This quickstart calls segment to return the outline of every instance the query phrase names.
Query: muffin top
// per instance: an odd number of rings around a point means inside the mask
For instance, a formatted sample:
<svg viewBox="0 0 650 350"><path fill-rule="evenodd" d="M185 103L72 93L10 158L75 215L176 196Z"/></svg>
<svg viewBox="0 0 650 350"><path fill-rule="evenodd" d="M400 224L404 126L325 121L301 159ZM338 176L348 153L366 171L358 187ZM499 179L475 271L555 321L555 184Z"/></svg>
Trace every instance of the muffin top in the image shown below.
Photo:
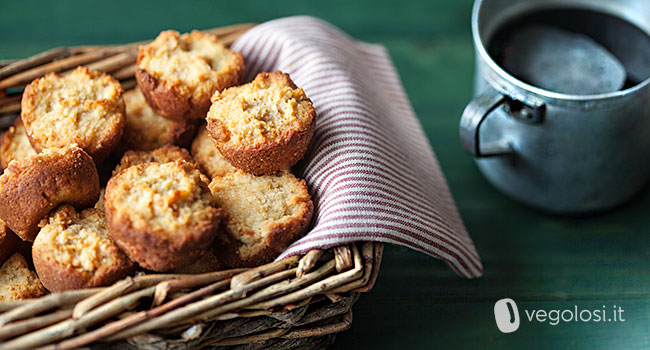
<svg viewBox="0 0 650 350"><path fill-rule="evenodd" d="M137 230L148 232L164 232L170 235L180 235L214 221L216 209L212 205L212 197L202 174L193 164L183 161L164 163L145 163L127 168L111 179L107 185L105 197L105 208L112 213L111 221L127 224Z"/></svg>
<svg viewBox="0 0 650 350"><path fill-rule="evenodd" d="M63 205L41 223L42 227L33 245L41 247L39 251L44 252L56 259L57 263L73 268L85 273L92 273L101 268L106 269L116 266L131 265L128 260L111 239L108 232L105 216L102 210L94 208L86 209L78 213L72 206Z"/></svg>
<svg viewBox="0 0 650 350"><path fill-rule="evenodd" d="M288 75L280 72L259 73L254 80L247 84L230 88L220 92L215 92L212 98L212 105L207 116L207 121L211 126L212 136L219 142L228 144L232 147L256 147L269 143L281 142L294 134L312 126L315 118L315 111L311 102L302 89L296 87Z"/></svg>
<svg viewBox="0 0 650 350"><path fill-rule="evenodd" d="M301 227L311 219L313 205L304 180L299 180L289 172L279 172L273 175L256 176L239 170L222 177L216 178L211 182L210 187L216 202L227 214L227 224L229 231L243 244L239 249L239 253L244 259L256 253L267 246L267 236L278 227L289 227L294 226ZM300 224L293 225L292 221L299 221ZM293 232L298 234L303 232Z"/></svg>
<svg viewBox="0 0 650 350"><path fill-rule="evenodd" d="M149 44L141 47L138 58L138 68L143 70L152 76L169 89L174 89L186 96L199 99L206 94L210 95L216 90L220 90L237 83L244 65L243 55L230 50L223 45L216 36L198 31L182 34L172 30L168 30L160 33L156 39Z"/></svg>
<svg viewBox="0 0 650 350"><path fill-rule="evenodd" d="M12 301L39 297L45 294L45 289L41 282L33 271L29 270L28 265L24 257L19 253L14 253L0 268L0 301Z"/></svg>
<svg viewBox="0 0 650 350"><path fill-rule="evenodd" d="M107 74L89 70L84 67L79 67L69 74L61 75L51 73L30 83L23 94L21 118L32 144L37 151L50 147L61 147L76 143L94 158L106 156L121 137L125 123L124 114L125 108L122 96L123 90L119 82Z"/></svg>
<svg viewBox="0 0 650 350"><path fill-rule="evenodd" d="M74 167L80 164L85 165L92 164L88 155L80 148L75 144L60 148L54 147L45 149L41 152L28 157L20 161L13 162L5 170L0 179L19 178L23 178L28 176L38 170L42 169L41 165L47 165L56 164L57 166ZM0 180L0 189L4 182Z"/></svg>
<svg viewBox="0 0 650 350"><path fill-rule="evenodd" d="M28 138L21 120L17 119L13 126L12 126L4 133L0 139L0 168L6 168L12 160L20 160L36 154Z"/></svg>
<svg viewBox="0 0 650 350"><path fill-rule="evenodd" d="M113 172L114 177L116 175L125 169L140 164L153 162L162 163L173 162L179 160L181 160L195 165L194 160L187 150L177 146L167 145L157 149L149 151L127 151L120 160L120 163Z"/></svg>
<svg viewBox="0 0 650 350"><path fill-rule="evenodd" d="M14 178L25 178L36 171L41 169L40 165L65 164L69 167L75 166L78 163L88 163L89 157L84 151L75 144L59 148L56 147L48 148L39 153L35 154L20 161L12 162L4 171L3 176L0 176L0 188L7 180Z"/></svg>

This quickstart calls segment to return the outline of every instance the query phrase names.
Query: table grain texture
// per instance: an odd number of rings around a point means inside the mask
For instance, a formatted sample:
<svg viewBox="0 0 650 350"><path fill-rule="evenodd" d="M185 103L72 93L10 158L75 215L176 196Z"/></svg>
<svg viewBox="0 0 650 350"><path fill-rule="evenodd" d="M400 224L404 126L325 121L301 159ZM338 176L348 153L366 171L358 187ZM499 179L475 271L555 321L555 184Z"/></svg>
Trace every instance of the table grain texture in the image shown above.
<svg viewBox="0 0 650 350"><path fill-rule="evenodd" d="M407 93L434 149L466 225L475 242L484 265L486 275L476 280L463 280L436 259L399 247L387 247L378 281L373 291L363 296L354 308L354 321L351 329L337 336L336 349L650 349L650 190L646 189L633 201L617 209L597 216L576 218L559 217L539 212L510 201L486 182L470 158L460 147L457 130L459 116L471 96L474 59L470 28L471 0L392 1L352 0L316 1L84 1L2 1L0 13L0 59L24 57L52 47L67 45L121 43L152 38L161 30L170 28L185 31L245 22L261 22L279 17L301 14L314 15L335 24L355 38L385 45L400 73ZM575 304L581 309L623 307L625 322L595 323L568 322L557 325L525 321L524 309L573 309ZM495 300L511 297L518 303L522 318L520 330L510 334L500 334L494 321L493 308Z"/></svg>

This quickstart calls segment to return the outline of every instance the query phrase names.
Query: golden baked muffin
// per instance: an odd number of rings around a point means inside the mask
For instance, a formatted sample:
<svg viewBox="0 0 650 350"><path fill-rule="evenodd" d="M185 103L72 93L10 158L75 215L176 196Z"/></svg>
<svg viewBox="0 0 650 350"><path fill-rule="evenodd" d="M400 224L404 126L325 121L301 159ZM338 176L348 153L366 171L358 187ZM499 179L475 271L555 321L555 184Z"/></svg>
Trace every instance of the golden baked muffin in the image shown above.
<svg viewBox="0 0 650 350"><path fill-rule="evenodd" d="M139 89L136 89L125 92L124 97L126 108L126 126L122 142L123 149L138 150L152 150L168 144L187 146L192 139L196 130L195 124L189 120L175 121L165 118L156 113L147 103L142 93Z"/></svg>
<svg viewBox="0 0 650 350"><path fill-rule="evenodd" d="M206 252L214 238L222 216L222 210L214 206L210 191L202 175L195 165L182 161L164 163L145 163L127 168L109 180L106 190L104 205L110 234L118 246L134 261L144 268L156 271L168 271L193 263Z"/></svg>
<svg viewBox="0 0 650 350"><path fill-rule="evenodd" d="M99 209L91 208L78 212L70 205L62 205L41 223L42 227L35 240L32 249L32 254L36 271L43 285L51 292L56 292L68 290L95 287L108 285L128 275L135 266L115 244L109 236L104 213Z"/></svg>
<svg viewBox="0 0 650 350"><path fill-rule="evenodd" d="M52 73L33 81L25 88L21 104L21 118L32 145L36 151L51 147L61 147L76 144L83 149L97 162L103 160L119 144L125 125L125 105L122 96L123 90L119 82L107 74L89 70L84 67L79 67L71 73L63 76Z"/></svg>
<svg viewBox="0 0 650 350"><path fill-rule="evenodd" d="M0 168L4 169L8 166L9 162L15 159L20 160L36 154L36 152L31 145L22 122L19 117L13 125L5 132L4 132L0 138Z"/></svg>
<svg viewBox="0 0 650 350"><path fill-rule="evenodd" d="M303 234L307 229L313 213L313 205L304 180L299 180L289 172L280 172L274 175L256 176L241 171L237 171L220 178L215 178L209 186L217 203L226 213L225 224L215 240L214 247L218 259L229 267L253 267L272 261L291 243Z"/></svg>
<svg viewBox="0 0 650 350"><path fill-rule="evenodd" d="M239 83L244 66L244 60L241 53L232 51L225 47L215 35L194 31L180 35L177 31L168 30L160 33L156 39L147 45L141 46L137 62L136 79L145 97L154 110L164 117L174 120L199 119L204 117L210 106L210 98L215 91L219 91Z"/></svg>
<svg viewBox="0 0 650 350"><path fill-rule="evenodd" d="M308 147L314 131L316 116L312 103L302 89L297 88L288 75L280 72L260 73L251 83L227 89L222 92L216 92L212 98L213 103L207 115L208 129L222 155L233 165L247 172L260 175L288 169L303 157Z"/></svg>
<svg viewBox="0 0 650 350"><path fill-rule="evenodd" d="M140 164L152 162L163 163L172 162L180 160L196 165L193 158L186 149L177 146L167 145L151 151L130 151L126 152L120 161L120 164L115 169L113 173L114 176L125 169Z"/></svg>
<svg viewBox="0 0 650 350"><path fill-rule="evenodd" d="M46 293L45 289L36 274L30 270L24 257L19 253L14 253L0 268L0 301L14 301L31 298L38 298Z"/></svg>
<svg viewBox="0 0 650 350"><path fill-rule="evenodd" d="M220 177L236 170L221 154L216 147L212 138L205 127L201 127L197 135L192 144L192 155L200 167L203 172L211 178Z"/></svg>
<svg viewBox="0 0 650 350"><path fill-rule="evenodd" d="M100 188L98 174L94 163L91 157L79 147L75 145L62 148L55 148L45 149L40 153L23 160L11 162L0 178L0 217L10 229L24 240L33 241L38 231L38 224L51 210L64 203L70 204L79 209L93 206L98 200Z"/></svg>
<svg viewBox="0 0 650 350"><path fill-rule="evenodd" d="M20 239L9 229L7 227L4 222L0 218L0 264L4 263L9 257L15 253L19 243Z"/></svg>

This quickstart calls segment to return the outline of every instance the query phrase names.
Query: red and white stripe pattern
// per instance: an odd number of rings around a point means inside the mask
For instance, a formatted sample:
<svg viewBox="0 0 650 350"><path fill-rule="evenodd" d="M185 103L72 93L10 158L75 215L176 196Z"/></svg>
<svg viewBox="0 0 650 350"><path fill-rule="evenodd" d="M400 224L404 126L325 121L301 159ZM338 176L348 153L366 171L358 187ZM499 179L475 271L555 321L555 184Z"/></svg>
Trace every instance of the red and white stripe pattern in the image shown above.
<svg viewBox="0 0 650 350"><path fill-rule="evenodd" d="M473 243L464 226L434 154L406 96L399 77L384 47L355 41L336 28L318 19L302 16L274 20L253 28L232 45L233 50L242 52L246 60L245 80L252 80L258 72L279 70L288 73L297 85L303 89L313 102L318 115L315 133L307 157L297 166L298 174L307 180L315 206L315 213L310 232L287 249L281 257L358 241L378 241L409 247L441 259L462 276L472 278L482 275L482 265Z"/></svg>

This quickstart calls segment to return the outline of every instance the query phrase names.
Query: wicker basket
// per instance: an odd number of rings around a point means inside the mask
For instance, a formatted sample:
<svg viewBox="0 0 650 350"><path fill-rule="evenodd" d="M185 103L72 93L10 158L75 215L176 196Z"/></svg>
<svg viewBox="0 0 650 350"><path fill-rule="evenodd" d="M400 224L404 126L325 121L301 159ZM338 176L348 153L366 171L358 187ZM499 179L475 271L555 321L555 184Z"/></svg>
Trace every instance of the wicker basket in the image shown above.
<svg viewBox="0 0 650 350"><path fill-rule="evenodd" d="M361 293L369 291L374 284L380 267L383 245L379 243L357 243L326 250L316 250L251 269L238 269L194 275L142 274L122 280L109 287L81 290L52 294L37 299L14 302L0 302L0 349L31 349L35 348L62 349L89 347L122 349L135 348L168 349L205 348L234 349L321 349L332 343L335 333L348 329L352 321L352 307ZM53 49L22 60L0 62L0 130L11 125L19 112L22 89L32 80L49 72L66 72L80 65L109 73L120 80L125 90L135 87L134 73L138 42L125 45L72 47ZM250 28L251 23L207 30L229 44Z"/></svg>

